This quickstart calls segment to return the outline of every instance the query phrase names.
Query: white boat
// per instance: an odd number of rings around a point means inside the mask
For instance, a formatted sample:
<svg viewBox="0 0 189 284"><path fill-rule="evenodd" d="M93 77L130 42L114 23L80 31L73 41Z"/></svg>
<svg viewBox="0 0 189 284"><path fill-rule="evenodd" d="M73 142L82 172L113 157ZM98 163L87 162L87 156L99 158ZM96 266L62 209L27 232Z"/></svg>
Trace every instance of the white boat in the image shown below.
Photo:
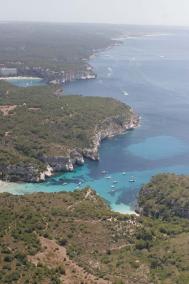
<svg viewBox="0 0 189 284"><path fill-rule="evenodd" d="M129 181L130 183L131 181L131 183L136 181L135 177L131 177Z"/></svg>
<svg viewBox="0 0 189 284"><path fill-rule="evenodd" d="M106 174L108 172L104 170L100 172L103 174Z"/></svg>
<svg viewBox="0 0 189 284"><path fill-rule="evenodd" d="M121 93L125 96L126 96L130 95L125 91L124 91Z"/></svg>
<svg viewBox="0 0 189 284"><path fill-rule="evenodd" d="M106 179L111 179L111 176L107 176Z"/></svg>
<svg viewBox="0 0 189 284"><path fill-rule="evenodd" d="M113 184L117 184L119 182L115 180L114 182L113 180Z"/></svg>
<svg viewBox="0 0 189 284"><path fill-rule="evenodd" d="M63 185L64 186L68 184L69 183L64 182Z"/></svg>
<svg viewBox="0 0 189 284"><path fill-rule="evenodd" d="M122 175L126 175L126 172L122 172Z"/></svg>
<svg viewBox="0 0 189 284"><path fill-rule="evenodd" d="M115 186L113 185L110 187L115 188Z"/></svg>

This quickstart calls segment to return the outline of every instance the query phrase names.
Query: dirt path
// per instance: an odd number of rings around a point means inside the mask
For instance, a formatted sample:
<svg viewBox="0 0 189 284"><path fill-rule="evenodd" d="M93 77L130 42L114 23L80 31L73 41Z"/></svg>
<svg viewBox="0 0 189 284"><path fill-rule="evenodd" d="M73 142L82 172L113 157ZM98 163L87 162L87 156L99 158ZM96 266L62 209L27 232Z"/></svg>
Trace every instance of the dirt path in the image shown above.
<svg viewBox="0 0 189 284"><path fill-rule="evenodd" d="M69 284L111 284L111 282L102 279L98 279L93 275L85 271L82 267L78 266L75 262L71 260L67 254L66 248L58 245L57 244L54 240L50 240L42 237L40 237L40 240L43 251L38 253L34 256L28 256L28 260L34 264L35 266L39 263L45 264L46 265L51 268L59 267L60 266L64 268L65 272L65 274L61 276L62 283Z"/></svg>

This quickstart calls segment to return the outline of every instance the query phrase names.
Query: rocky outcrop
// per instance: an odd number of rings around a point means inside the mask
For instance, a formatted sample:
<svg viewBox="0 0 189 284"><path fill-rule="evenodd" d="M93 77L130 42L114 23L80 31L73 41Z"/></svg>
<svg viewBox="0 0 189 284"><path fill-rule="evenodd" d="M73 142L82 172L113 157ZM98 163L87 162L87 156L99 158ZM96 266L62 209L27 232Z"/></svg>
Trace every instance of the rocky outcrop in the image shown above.
<svg viewBox="0 0 189 284"><path fill-rule="evenodd" d="M80 166L84 164L84 157L95 161L99 161L99 149L101 142L105 139L113 137L124 133L137 127L139 122L139 118L137 115L133 114L130 119L126 119L120 115L112 117L106 119L95 128L93 137L91 137L91 144L89 148L79 149L75 149L71 150L66 156L42 156L40 159L42 162L48 164L52 168L54 172L65 171L63 172L73 171L75 166Z"/></svg>
<svg viewBox="0 0 189 284"><path fill-rule="evenodd" d="M52 167L53 171L56 172L65 171L65 172L69 171L73 171L73 165L69 156L65 157L66 156L43 156L41 159L41 161L47 164L51 167Z"/></svg>
<svg viewBox="0 0 189 284"><path fill-rule="evenodd" d="M36 183L45 181L47 177L49 177L53 175L53 170L48 164L46 169L42 173L38 166L36 165L28 165L24 164L22 165L15 165L1 166L0 171L0 180L3 180L13 182L34 182L32 183L38 182Z"/></svg>
<svg viewBox="0 0 189 284"><path fill-rule="evenodd" d="M52 168L54 172L58 172L62 171L67 172L72 171L74 170L74 166L80 166L84 164L84 160L83 155L77 150L75 149L71 151L66 155L68 156L43 156L41 157L41 161L47 164Z"/></svg>
<svg viewBox="0 0 189 284"><path fill-rule="evenodd" d="M40 172L39 181L41 181L41 182L46 180L47 177L51 177L53 174L53 168L48 165L47 164L47 168L46 171L45 171L41 173Z"/></svg>
<svg viewBox="0 0 189 284"><path fill-rule="evenodd" d="M9 165L5 167L1 167L0 172L0 179L5 180L7 180L11 182L39 182L41 174L42 174L36 166L30 165Z"/></svg>
<svg viewBox="0 0 189 284"><path fill-rule="evenodd" d="M96 127L94 135L92 139L91 146L90 148L84 148L82 152L84 157L89 158L93 160L99 160L99 147L102 141L105 139L109 138L125 133L129 130L131 130L137 127L139 123L139 118L137 115L133 114L131 118L127 120L122 116L117 116L108 118L104 120L101 124Z"/></svg>
<svg viewBox="0 0 189 284"><path fill-rule="evenodd" d="M73 165L75 165L82 166L84 163L84 159L82 153L82 152L83 151L79 150L74 149L74 150L70 152L70 158Z"/></svg>

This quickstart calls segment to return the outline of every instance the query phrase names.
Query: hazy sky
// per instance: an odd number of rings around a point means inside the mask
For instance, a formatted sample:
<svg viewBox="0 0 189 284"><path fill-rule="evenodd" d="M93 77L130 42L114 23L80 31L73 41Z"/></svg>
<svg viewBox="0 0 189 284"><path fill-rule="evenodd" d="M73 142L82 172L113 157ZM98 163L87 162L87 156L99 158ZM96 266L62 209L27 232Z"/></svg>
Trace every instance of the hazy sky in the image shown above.
<svg viewBox="0 0 189 284"><path fill-rule="evenodd" d="M3 21L11 20L28 21L41 21L64 22L95 22L116 23L139 24L151 24L174 25L185 25L189 26L189 0L0 0L0 20Z"/></svg>

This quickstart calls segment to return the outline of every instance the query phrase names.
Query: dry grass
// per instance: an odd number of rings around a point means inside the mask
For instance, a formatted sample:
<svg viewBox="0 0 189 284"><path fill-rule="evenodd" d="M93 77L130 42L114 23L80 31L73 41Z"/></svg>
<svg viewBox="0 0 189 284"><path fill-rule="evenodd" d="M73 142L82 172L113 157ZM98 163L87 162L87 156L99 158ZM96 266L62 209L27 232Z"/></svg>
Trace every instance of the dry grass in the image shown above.
<svg viewBox="0 0 189 284"><path fill-rule="evenodd" d="M39 263L44 265L50 268L55 268L62 267L64 272L64 276L63 274L61 278L62 283L71 284L85 283L88 284L107 284L112 282L101 279L98 279L93 275L87 272L73 261L68 256L66 248L59 245L53 240L50 240L43 237L40 237L40 242L42 247L42 251L33 256L28 256L28 260L37 266Z"/></svg>

